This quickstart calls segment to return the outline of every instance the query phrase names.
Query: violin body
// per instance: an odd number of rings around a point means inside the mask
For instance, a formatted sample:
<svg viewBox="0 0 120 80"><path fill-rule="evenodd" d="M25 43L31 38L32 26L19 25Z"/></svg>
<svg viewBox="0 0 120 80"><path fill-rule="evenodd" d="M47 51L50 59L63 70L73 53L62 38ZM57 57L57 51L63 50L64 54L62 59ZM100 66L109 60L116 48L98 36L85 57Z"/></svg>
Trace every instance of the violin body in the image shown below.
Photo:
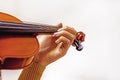
<svg viewBox="0 0 120 80"><path fill-rule="evenodd" d="M2 35L2 33L0 33L0 69L18 69L28 66L33 60L36 53L38 53L39 49L39 44L37 39L36 36L26 35ZM15 17L8 14L2 13L0 11L0 20L3 21L17 22L22 23L22 21L21 21Z"/></svg>

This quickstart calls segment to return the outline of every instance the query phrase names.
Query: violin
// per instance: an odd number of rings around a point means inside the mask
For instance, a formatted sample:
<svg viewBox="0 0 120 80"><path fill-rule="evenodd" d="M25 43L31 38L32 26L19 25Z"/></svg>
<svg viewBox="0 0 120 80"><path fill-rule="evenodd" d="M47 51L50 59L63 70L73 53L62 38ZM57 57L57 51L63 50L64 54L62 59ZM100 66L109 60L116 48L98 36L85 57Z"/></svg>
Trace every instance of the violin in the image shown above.
<svg viewBox="0 0 120 80"><path fill-rule="evenodd" d="M37 53L38 53L39 49L39 44L37 38L36 39L37 34L42 33L46 33L48 34L56 32L59 28L56 26L41 24L33 24L23 23L22 21L15 17L11 15L4 13L0 12L0 69L20 69L30 65L34 58ZM74 40L73 45L77 47L75 48L79 51L81 51L83 48L81 44L81 43L80 39L82 35L82 38L86 35L82 32L78 32L76 35L76 39ZM84 39L83 40L84 42Z"/></svg>

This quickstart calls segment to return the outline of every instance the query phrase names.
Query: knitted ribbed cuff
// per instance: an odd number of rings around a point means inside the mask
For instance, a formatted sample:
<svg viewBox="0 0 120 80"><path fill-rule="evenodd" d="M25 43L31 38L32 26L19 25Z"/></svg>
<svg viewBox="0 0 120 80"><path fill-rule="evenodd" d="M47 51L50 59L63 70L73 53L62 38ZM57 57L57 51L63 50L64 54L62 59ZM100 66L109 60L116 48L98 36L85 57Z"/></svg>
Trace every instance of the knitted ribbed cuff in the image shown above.
<svg viewBox="0 0 120 80"><path fill-rule="evenodd" d="M40 63L35 62L33 63L28 67L24 69L23 70L20 75L18 80L40 80L40 79L45 68L45 67L40 64Z"/></svg>

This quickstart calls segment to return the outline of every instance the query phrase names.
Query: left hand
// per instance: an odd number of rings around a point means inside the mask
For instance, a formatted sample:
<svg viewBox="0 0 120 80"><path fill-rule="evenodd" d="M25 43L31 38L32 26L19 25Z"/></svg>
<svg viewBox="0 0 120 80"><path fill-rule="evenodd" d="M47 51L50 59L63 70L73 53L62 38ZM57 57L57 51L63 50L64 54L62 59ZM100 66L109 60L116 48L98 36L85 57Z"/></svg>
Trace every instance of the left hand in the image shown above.
<svg viewBox="0 0 120 80"><path fill-rule="evenodd" d="M77 33L75 29L71 27L67 26L66 27L62 27L62 26L62 24L59 24L58 27L61 27L58 31L59 32L57 32L53 34L48 34L50 35L46 34L48 35L43 34L38 36L38 38L40 45L40 50L36 57L35 61L40 62L41 65L46 66L51 63L55 61L65 55L70 46L73 42L76 37L76 33Z"/></svg>

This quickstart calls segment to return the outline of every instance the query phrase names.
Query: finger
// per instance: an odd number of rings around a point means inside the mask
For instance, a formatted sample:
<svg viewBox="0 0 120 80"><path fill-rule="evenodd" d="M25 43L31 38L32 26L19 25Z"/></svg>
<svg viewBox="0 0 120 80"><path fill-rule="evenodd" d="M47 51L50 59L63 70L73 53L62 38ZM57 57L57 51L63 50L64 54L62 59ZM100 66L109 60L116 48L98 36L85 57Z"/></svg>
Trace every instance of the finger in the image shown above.
<svg viewBox="0 0 120 80"><path fill-rule="evenodd" d="M55 42L57 44L58 44L62 42L64 46L64 47L68 47L70 44L70 40L63 36L59 37Z"/></svg>
<svg viewBox="0 0 120 80"><path fill-rule="evenodd" d="M60 31L64 30L69 32L73 34L74 35L76 35L77 32L76 31L73 27L66 26L64 27L59 29L58 31Z"/></svg>
<svg viewBox="0 0 120 80"><path fill-rule="evenodd" d="M62 36L60 38L55 41L58 45L57 48L58 49L57 52L59 56L64 56L68 49L70 45L70 40Z"/></svg>
<svg viewBox="0 0 120 80"><path fill-rule="evenodd" d="M70 40L72 44L73 41L76 37L76 35L74 35L67 31L61 30L63 31L61 31L54 33L54 35L52 36L57 37L63 36Z"/></svg>

